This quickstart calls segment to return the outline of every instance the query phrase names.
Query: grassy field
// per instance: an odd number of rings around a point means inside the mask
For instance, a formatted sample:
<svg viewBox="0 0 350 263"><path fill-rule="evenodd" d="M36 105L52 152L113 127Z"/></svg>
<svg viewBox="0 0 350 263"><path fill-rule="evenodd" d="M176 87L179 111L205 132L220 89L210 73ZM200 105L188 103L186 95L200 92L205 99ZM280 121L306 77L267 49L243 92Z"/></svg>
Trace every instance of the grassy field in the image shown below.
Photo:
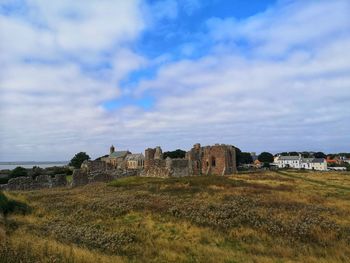
<svg viewBox="0 0 350 263"><path fill-rule="evenodd" d="M163 179L130 177L114 181L109 184L99 183L73 189L54 189L25 192L6 192L7 197L28 204L31 208L31 214L12 214L0 220L0 258L1 262L256 262L350 262L350 173L327 173L282 171L238 174L231 177L200 177Z"/></svg>

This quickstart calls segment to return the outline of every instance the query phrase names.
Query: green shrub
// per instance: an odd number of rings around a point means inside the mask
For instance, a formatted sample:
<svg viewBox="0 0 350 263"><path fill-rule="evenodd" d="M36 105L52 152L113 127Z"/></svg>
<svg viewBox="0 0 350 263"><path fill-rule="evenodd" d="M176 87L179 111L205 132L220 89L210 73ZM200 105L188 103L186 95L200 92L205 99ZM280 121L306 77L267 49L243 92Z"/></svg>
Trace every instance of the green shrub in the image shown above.
<svg viewBox="0 0 350 263"><path fill-rule="evenodd" d="M17 167L11 171L10 176L10 178L22 177L23 176L28 176L28 174L27 169L26 169L22 167L19 166Z"/></svg>

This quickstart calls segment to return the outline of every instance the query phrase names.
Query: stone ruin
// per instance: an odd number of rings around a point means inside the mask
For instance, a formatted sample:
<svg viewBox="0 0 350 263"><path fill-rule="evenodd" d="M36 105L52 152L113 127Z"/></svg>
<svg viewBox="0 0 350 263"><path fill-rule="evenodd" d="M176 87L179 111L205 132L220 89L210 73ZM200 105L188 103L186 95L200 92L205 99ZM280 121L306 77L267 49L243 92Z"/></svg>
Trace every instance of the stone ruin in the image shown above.
<svg viewBox="0 0 350 263"><path fill-rule="evenodd" d="M191 150L187 153L186 157L190 163L190 173L193 175L229 175L237 172L236 161L236 151L234 146L230 145L220 144L216 144L212 146L207 146L203 147L199 144L195 144Z"/></svg>
<svg viewBox="0 0 350 263"><path fill-rule="evenodd" d="M128 170L115 168L108 163L101 161L97 161L99 160L93 161L88 160L83 162L80 169L76 169L73 171L71 187L81 186L95 182L108 182L118 178L129 176L134 176L138 175L139 171L135 170Z"/></svg>
<svg viewBox="0 0 350 263"><path fill-rule="evenodd" d="M145 150L145 165L144 170L141 175L149 177L178 177L189 176L212 175L227 175L235 173L237 171L236 166L236 152L234 146L231 145L217 144L213 146L209 146L201 147L200 144L195 144L193 148L187 153L185 158L181 159L181 158L172 159L168 157L164 160L161 148L157 147L153 149L149 148Z"/></svg>
<svg viewBox="0 0 350 263"><path fill-rule="evenodd" d="M132 170L117 168L107 162L99 160L93 161L84 161L80 168L73 171L71 186L74 187L81 186L95 182L107 182L119 178L129 176L166 177L179 177L190 176L213 175L228 175L236 173L236 154L235 147L231 145L219 144L203 147L199 144L195 144L191 150L187 152L185 158L177 158L173 159L169 158L164 159L161 147L149 148L145 150L144 170L136 169ZM33 179L30 177L21 177L10 179L7 185L0 185L0 190L30 190L56 187L67 186L66 175L62 174L54 177L47 175L41 175Z"/></svg>
<svg viewBox="0 0 350 263"><path fill-rule="evenodd" d="M10 179L7 184L3 185L2 186L1 190L33 190L46 188L63 187L67 185L66 175L64 174L58 174L53 177L52 177L48 175L41 175L37 176L34 180L32 177L19 177Z"/></svg>

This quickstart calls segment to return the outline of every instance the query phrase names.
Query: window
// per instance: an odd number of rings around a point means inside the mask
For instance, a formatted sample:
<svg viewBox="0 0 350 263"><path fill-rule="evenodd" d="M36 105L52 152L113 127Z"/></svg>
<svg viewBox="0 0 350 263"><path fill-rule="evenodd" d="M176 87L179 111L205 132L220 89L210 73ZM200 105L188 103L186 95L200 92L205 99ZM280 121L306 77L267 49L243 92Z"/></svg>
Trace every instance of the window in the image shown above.
<svg viewBox="0 0 350 263"><path fill-rule="evenodd" d="M216 162L215 157L212 157L211 162L211 164L214 168L216 166Z"/></svg>

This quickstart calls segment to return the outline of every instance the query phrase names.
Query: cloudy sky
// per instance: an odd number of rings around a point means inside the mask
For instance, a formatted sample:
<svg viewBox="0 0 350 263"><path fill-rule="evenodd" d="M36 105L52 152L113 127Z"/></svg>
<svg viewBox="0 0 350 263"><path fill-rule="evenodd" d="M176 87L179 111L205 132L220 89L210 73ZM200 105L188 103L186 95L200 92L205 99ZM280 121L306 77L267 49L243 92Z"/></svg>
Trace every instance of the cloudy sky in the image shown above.
<svg viewBox="0 0 350 263"><path fill-rule="evenodd" d="M117 148L140 152L147 147L162 146L163 150L188 149L196 142L204 144L223 143L232 144L246 151L278 151L309 150L332 152L350 151L350 0L248 0L165 0L161 1L141 0L74 0L0 0L0 161L31 160L69 160L76 152L85 151L94 158L107 153L111 143Z"/></svg>

